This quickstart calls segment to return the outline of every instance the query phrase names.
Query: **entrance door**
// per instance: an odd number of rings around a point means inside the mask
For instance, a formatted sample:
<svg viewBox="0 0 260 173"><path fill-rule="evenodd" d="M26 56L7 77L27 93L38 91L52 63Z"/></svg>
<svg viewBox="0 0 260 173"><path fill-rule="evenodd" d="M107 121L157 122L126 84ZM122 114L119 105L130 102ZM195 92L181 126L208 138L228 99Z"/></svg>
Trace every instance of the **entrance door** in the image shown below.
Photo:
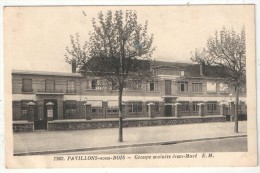
<svg viewBox="0 0 260 173"><path fill-rule="evenodd" d="M171 80L165 80L165 95L171 95Z"/></svg>
<svg viewBox="0 0 260 173"><path fill-rule="evenodd" d="M165 116L172 116L172 105L165 105L165 112L164 110Z"/></svg>
<svg viewBox="0 0 260 173"><path fill-rule="evenodd" d="M34 129L37 130L46 130L47 128L47 118L45 114L44 113L44 100L39 100L37 104L37 113L35 114L34 121Z"/></svg>

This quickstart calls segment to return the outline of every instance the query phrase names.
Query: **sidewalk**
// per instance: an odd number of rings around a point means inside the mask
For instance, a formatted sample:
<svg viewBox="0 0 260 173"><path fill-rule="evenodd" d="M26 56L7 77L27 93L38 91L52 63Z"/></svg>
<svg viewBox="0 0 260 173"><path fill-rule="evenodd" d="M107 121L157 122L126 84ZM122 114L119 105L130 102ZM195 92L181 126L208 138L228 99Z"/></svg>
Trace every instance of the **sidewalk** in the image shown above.
<svg viewBox="0 0 260 173"><path fill-rule="evenodd" d="M245 121L239 123L239 133L234 133L234 122L205 123L164 126L143 127L131 128L124 128L123 131L124 142L118 142L118 128L108 129L78 130L76 131L42 131L26 133L14 133L14 155L39 154L59 153L61 150L70 151L92 150L101 147L109 148L122 147L127 147L141 145L150 145L163 142L175 142L201 140L211 138L223 138L235 136L245 136L247 127Z"/></svg>

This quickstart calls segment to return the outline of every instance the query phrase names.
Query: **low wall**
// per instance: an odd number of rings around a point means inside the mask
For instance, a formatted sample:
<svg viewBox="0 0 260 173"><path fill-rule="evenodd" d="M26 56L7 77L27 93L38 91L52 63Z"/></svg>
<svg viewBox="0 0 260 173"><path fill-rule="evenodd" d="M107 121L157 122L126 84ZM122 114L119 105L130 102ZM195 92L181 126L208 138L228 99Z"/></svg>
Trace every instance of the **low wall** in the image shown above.
<svg viewBox="0 0 260 173"><path fill-rule="evenodd" d="M33 122L23 121L13 121L13 131L16 132L30 132L34 130L34 124Z"/></svg>
<svg viewBox="0 0 260 173"><path fill-rule="evenodd" d="M152 118L153 119L147 118L123 119L123 127L133 127L152 126L175 125L180 124L191 124L196 123L217 122L225 122L227 117L223 116L209 116L207 117L187 117L175 118L171 117ZM105 120L57 120L48 122L48 129L49 131L60 130L75 130L92 129L113 128L118 128L118 119L107 119Z"/></svg>

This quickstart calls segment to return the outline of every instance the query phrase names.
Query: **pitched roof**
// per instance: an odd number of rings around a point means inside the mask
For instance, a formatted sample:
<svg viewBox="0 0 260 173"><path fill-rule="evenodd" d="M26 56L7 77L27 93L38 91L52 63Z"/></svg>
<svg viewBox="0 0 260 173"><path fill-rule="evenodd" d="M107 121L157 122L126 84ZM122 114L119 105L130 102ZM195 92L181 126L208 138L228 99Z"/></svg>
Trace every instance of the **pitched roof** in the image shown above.
<svg viewBox="0 0 260 173"><path fill-rule="evenodd" d="M176 67L185 72L185 76L189 77L210 77L215 78L220 77L214 72L220 68L216 66L214 66L204 65L204 76L201 75L200 72L200 64L190 63L184 63L174 62L158 61L154 61L152 64L153 67Z"/></svg>
<svg viewBox="0 0 260 173"><path fill-rule="evenodd" d="M58 72L54 72L44 71L40 71L24 70L12 70L12 74L20 74L35 75L41 75L54 76L58 76L73 77L82 77L82 75L78 73L74 73Z"/></svg>

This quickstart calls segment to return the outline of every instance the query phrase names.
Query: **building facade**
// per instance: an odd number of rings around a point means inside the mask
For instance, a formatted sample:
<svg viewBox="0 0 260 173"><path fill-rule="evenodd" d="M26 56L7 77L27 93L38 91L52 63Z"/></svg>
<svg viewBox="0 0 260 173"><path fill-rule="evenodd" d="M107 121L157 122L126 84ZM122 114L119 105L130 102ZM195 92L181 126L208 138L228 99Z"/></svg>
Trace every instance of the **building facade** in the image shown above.
<svg viewBox="0 0 260 173"><path fill-rule="evenodd" d="M223 84L220 79L211 72L210 68L202 64L176 63L158 61L153 64L152 69L154 76L150 79L146 81L128 81L123 94L123 114L124 118L140 117L147 117L151 116L155 117L194 116L199 116L203 111L203 115L218 115L231 114L231 105L235 98L233 91ZM48 118L47 114L49 113L48 104L52 105L52 120L83 119L89 118L94 119L118 118L118 91L114 89L113 84L104 79L95 77L84 77L76 72L75 74L75 68L72 73L43 72L35 71L28 71L12 70L13 121L33 121L35 129L46 129ZM240 113L246 113L246 92L242 91L240 97L239 109ZM34 118L29 116L30 111L28 107L33 104ZM86 105L90 106L88 112ZM200 108L200 103L204 106ZM152 107L152 114L150 110Z"/></svg>

